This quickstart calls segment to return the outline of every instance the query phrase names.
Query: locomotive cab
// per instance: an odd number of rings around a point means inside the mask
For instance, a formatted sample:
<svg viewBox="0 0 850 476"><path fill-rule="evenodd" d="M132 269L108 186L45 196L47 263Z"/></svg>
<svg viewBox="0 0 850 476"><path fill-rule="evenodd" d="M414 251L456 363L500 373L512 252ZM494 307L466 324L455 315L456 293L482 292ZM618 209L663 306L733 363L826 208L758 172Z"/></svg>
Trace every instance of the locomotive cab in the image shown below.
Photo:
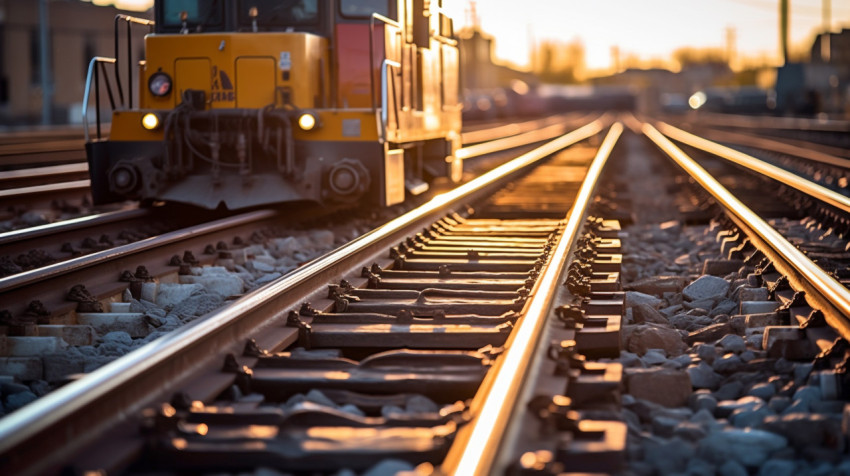
<svg viewBox="0 0 850 476"><path fill-rule="evenodd" d="M145 59L138 64L138 107L114 107L109 138L88 141L87 148L94 201L102 203L124 198L175 201L213 209L221 205L235 209L271 203L308 201L325 204L366 203L385 206L403 201L406 193L422 193L429 179L443 174L458 181L461 171L454 153L459 144L460 112L457 83L458 53L451 32L451 23L436 0L160 0L155 3L155 31L145 37Z"/></svg>

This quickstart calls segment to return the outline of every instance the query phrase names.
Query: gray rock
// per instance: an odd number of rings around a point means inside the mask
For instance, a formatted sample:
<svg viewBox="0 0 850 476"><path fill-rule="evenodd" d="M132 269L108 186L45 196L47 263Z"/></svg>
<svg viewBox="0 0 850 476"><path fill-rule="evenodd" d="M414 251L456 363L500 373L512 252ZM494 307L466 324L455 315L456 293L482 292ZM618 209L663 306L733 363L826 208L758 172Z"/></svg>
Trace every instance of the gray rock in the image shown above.
<svg viewBox="0 0 850 476"><path fill-rule="evenodd" d="M125 345L131 345L133 341L132 337L126 332L120 331L113 331L115 332L110 332L101 337L101 341L105 343L110 342Z"/></svg>
<svg viewBox="0 0 850 476"><path fill-rule="evenodd" d="M735 301L726 299L715 305L713 309L711 309L709 315L713 317L723 314L727 315L732 313L737 308L737 304Z"/></svg>
<svg viewBox="0 0 850 476"><path fill-rule="evenodd" d="M726 322L727 323L721 323L713 324L699 330L691 332L686 340L689 344L693 344L697 342L713 342L732 332L732 327L730 323Z"/></svg>
<svg viewBox="0 0 850 476"><path fill-rule="evenodd" d="M795 383L800 384L805 383L812 371L813 367L813 363L809 362L799 362L801 363L796 363L793 371Z"/></svg>
<svg viewBox="0 0 850 476"><path fill-rule="evenodd" d="M686 474L689 476L714 476L716 471L716 467L710 463L706 461L699 458L692 458L688 463L686 470Z"/></svg>
<svg viewBox="0 0 850 476"><path fill-rule="evenodd" d="M349 403L339 407L339 410L353 415L360 416L365 416L365 413L361 409L354 405Z"/></svg>
<svg viewBox="0 0 850 476"><path fill-rule="evenodd" d="M678 332L672 329L656 327L644 324L636 327L629 336L627 350L637 353L639 355L644 355L648 349L656 348L665 350L668 355L674 357L679 355L684 352L687 348Z"/></svg>
<svg viewBox="0 0 850 476"><path fill-rule="evenodd" d="M651 323L659 324L666 327L670 326L668 320L659 312L653 307L646 304L638 304L632 307L633 319L636 324Z"/></svg>
<svg viewBox="0 0 850 476"><path fill-rule="evenodd" d="M683 406L692 392L691 382L687 374L683 371L660 367L655 367L646 369L637 369L631 368L625 370L625 381L628 392L636 398L646 400L658 404L670 407Z"/></svg>
<svg viewBox="0 0 850 476"><path fill-rule="evenodd" d="M270 244L276 252L280 255L291 255L301 247L297 239L293 237L287 237L285 238L273 238L270 242Z"/></svg>
<svg viewBox="0 0 850 476"><path fill-rule="evenodd" d="M625 304L627 308L634 307L638 305L644 304L656 309L660 307L664 304L663 300L651 295L633 291L627 291L625 294Z"/></svg>
<svg viewBox="0 0 850 476"><path fill-rule="evenodd" d="M725 374L730 374L738 371L743 367L743 363L738 355L729 353L717 359L716 359L712 366L713 370L718 373Z"/></svg>
<svg viewBox="0 0 850 476"><path fill-rule="evenodd" d="M708 430L701 425L689 421L687 422L681 422L677 424L673 431L673 435L688 441L697 442L708 434Z"/></svg>
<svg viewBox="0 0 850 476"><path fill-rule="evenodd" d="M756 359L756 355L753 351L747 350L746 350L739 355L742 361L746 363L747 363Z"/></svg>
<svg viewBox="0 0 850 476"><path fill-rule="evenodd" d="M7 412L12 412L34 401L38 398L33 392L28 390L8 395L4 398L4 406Z"/></svg>
<svg viewBox="0 0 850 476"><path fill-rule="evenodd" d="M661 296L665 293L680 293L686 284L686 278L679 276L653 276L633 282L624 288L628 291L635 291L649 295Z"/></svg>
<svg viewBox="0 0 850 476"><path fill-rule="evenodd" d="M777 395L770 398L768 405L774 412L781 413L790 406L791 402L790 397Z"/></svg>
<svg viewBox="0 0 850 476"><path fill-rule="evenodd" d="M746 343L742 337L734 334L729 334L720 339L717 344L727 352L742 353L746 348Z"/></svg>
<svg viewBox="0 0 850 476"><path fill-rule="evenodd" d="M666 354L663 349L649 349L644 355L641 359L646 366L658 365L662 364L667 361Z"/></svg>
<svg viewBox="0 0 850 476"><path fill-rule="evenodd" d="M793 460L771 459L763 464L759 470L758 476L794 476L796 469L796 464Z"/></svg>
<svg viewBox="0 0 850 476"><path fill-rule="evenodd" d="M756 350L762 350L763 334L759 333L755 334L749 335L746 339L747 344Z"/></svg>
<svg viewBox="0 0 850 476"><path fill-rule="evenodd" d="M4 395L8 395L27 391L31 390L29 386L20 383L16 383L13 381L7 381L0 384L0 392Z"/></svg>
<svg viewBox="0 0 850 476"><path fill-rule="evenodd" d="M748 396L742 397L736 400L725 400L719 402L715 414L719 417L728 417L736 411L739 410L753 410L765 406L765 402L757 397Z"/></svg>
<svg viewBox="0 0 850 476"><path fill-rule="evenodd" d="M719 474L726 476L748 476L748 473L745 467L736 461L731 460L725 462L720 465L719 470Z"/></svg>
<svg viewBox="0 0 850 476"><path fill-rule="evenodd" d="M762 382L753 386L747 393L747 395L754 396L759 398L765 401L769 401L776 393L776 387L772 383Z"/></svg>
<svg viewBox="0 0 850 476"><path fill-rule="evenodd" d="M802 401L810 406L812 402L818 401L822 400L822 396L820 388L818 387L806 385L798 388L794 394L792 398L793 401Z"/></svg>
<svg viewBox="0 0 850 476"><path fill-rule="evenodd" d="M333 408L338 406L322 392L320 390L312 389L305 396L305 401L307 401L321 405Z"/></svg>
<svg viewBox="0 0 850 476"><path fill-rule="evenodd" d="M384 459L362 474L362 476L394 476L402 472L413 472L414 466L405 461L394 459Z"/></svg>
<svg viewBox="0 0 850 476"><path fill-rule="evenodd" d="M310 240L315 247L319 250L328 250L334 248L334 233L329 230L314 230L309 233Z"/></svg>
<svg viewBox="0 0 850 476"><path fill-rule="evenodd" d="M156 296L156 304L164 308L172 307L186 300L190 297L206 293L205 287L201 284L197 283L189 284L165 283L160 283L158 289Z"/></svg>
<svg viewBox="0 0 850 476"><path fill-rule="evenodd" d="M767 288L761 287L745 287L740 290L738 295L739 301L765 301L769 300L769 292Z"/></svg>
<svg viewBox="0 0 850 476"><path fill-rule="evenodd" d="M772 452L777 451L787 446L787 440L782 436L762 430L751 430L731 429L726 431L711 433L699 443L697 453L701 457L709 461L723 465L720 469L720 474L736 474L732 468L724 469L726 464L732 461L739 463L746 467L758 467L766 461ZM742 474L746 476L747 472L745 470Z"/></svg>
<svg viewBox="0 0 850 476"><path fill-rule="evenodd" d="M701 360L709 364L713 363L717 356L717 350L715 346L710 344L699 344L694 346L693 350Z"/></svg>
<svg viewBox="0 0 850 476"><path fill-rule="evenodd" d="M687 372L691 383L694 388L704 388L713 389L717 387L722 379L722 377L716 373L714 371L709 365L704 362L700 362L699 364L688 367Z"/></svg>
<svg viewBox="0 0 850 476"><path fill-rule="evenodd" d="M718 298L725 296L730 286L729 282L722 278L707 275L701 277L683 289L683 295L690 301L698 301L703 299Z"/></svg>
<svg viewBox="0 0 850 476"><path fill-rule="evenodd" d="M427 397L415 394L407 399L405 409L408 413L412 414L439 413L439 406Z"/></svg>
<svg viewBox="0 0 850 476"><path fill-rule="evenodd" d="M841 422L836 418L832 418L827 415L821 414L795 413L786 415L766 417L762 425L761 429L780 435L787 439L791 446L798 448L813 446L835 450L843 451L845 443L841 428Z"/></svg>
<svg viewBox="0 0 850 476"><path fill-rule="evenodd" d="M690 355L686 354L681 355L669 360L668 363L675 364L671 367L681 369L686 368L694 362Z"/></svg>
<svg viewBox="0 0 850 476"><path fill-rule="evenodd" d="M682 304L684 308L690 310L700 310L702 315L709 315L711 309L716 305L717 299L715 298L707 298L694 301L686 301Z"/></svg>
<svg viewBox="0 0 850 476"><path fill-rule="evenodd" d="M39 397L41 397L45 395L51 391L51 387L49 383L43 380L36 380L29 384L31 391Z"/></svg>
<svg viewBox="0 0 850 476"><path fill-rule="evenodd" d="M758 427L767 417L775 415L775 412L770 409L767 405L763 404L750 409L739 409L735 411L730 415L729 420L735 427L742 428L749 428Z"/></svg>
<svg viewBox="0 0 850 476"><path fill-rule="evenodd" d="M274 265L269 264L259 260L252 260L252 264L255 270L262 273L271 273L275 271Z"/></svg>
<svg viewBox="0 0 850 476"><path fill-rule="evenodd" d="M260 286L267 284L277 279L283 275L279 272L271 272L273 273L263 275L257 279L254 284Z"/></svg>
<svg viewBox="0 0 850 476"><path fill-rule="evenodd" d="M679 438L674 438L667 440L656 438L647 438L644 442L645 461L651 463L662 474L669 474L675 472L684 470L689 460L694 456L695 450L691 444Z"/></svg>
<svg viewBox="0 0 850 476"><path fill-rule="evenodd" d="M652 419L651 426L653 434L664 438L672 437L674 430L680 421L676 419L664 416L657 416Z"/></svg>
<svg viewBox="0 0 850 476"><path fill-rule="evenodd" d="M728 400L737 400L743 392L744 386L740 381L731 381L723 384L713 394L719 401Z"/></svg>
<svg viewBox="0 0 850 476"><path fill-rule="evenodd" d="M625 350L621 350L619 360L624 368L637 367L643 367L643 363L639 356L636 354Z"/></svg>
<svg viewBox="0 0 850 476"><path fill-rule="evenodd" d="M713 395L709 394L701 394L696 397L693 402L692 408L698 411L702 409L708 410L713 414L717 407L718 403L716 399Z"/></svg>

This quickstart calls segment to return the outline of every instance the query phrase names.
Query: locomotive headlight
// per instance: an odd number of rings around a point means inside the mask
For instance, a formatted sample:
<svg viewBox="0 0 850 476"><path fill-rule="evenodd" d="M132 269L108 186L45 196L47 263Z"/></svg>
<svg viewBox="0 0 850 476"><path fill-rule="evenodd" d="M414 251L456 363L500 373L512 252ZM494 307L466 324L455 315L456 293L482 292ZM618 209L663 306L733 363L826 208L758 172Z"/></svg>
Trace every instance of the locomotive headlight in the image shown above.
<svg viewBox="0 0 850 476"><path fill-rule="evenodd" d="M298 124L301 129L305 131L309 131L313 129L317 126L318 122L317 117L312 113L308 112L302 114L298 119Z"/></svg>
<svg viewBox="0 0 850 476"><path fill-rule="evenodd" d="M154 130L158 128L160 124L160 120L158 115L153 113L147 113L143 115L141 122L143 127L148 130Z"/></svg>
<svg viewBox="0 0 850 476"><path fill-rule="evenodd" d="M168 74L161 72L157 72L150 77L148 83L150 92L155 96L160 97L166 96L171 92L172 86L172 80Z"/></svg>

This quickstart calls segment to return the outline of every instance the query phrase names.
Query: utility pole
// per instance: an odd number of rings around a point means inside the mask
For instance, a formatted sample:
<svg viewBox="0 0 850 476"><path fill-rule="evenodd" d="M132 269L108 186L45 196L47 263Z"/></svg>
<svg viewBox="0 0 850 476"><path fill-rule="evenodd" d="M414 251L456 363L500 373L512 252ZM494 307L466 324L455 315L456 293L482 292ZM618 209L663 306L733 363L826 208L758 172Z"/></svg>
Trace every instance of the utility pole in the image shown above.
<svg viewBox="0 0 850 476"><path fill-rule="evenodd" d="M42 125L50 125L52 121L53 85L51 80L52 76L50 67L51 63L50 58L50 46L48 0L40 0L39 7L39 14L40 72L40 80L42 92Z"/></svg>
<svg viewBox="0 0 850 476"><path fill-rule="evenodd" d="M736 31L735 27L730 26L725 28L726 38L726 60L728 65L730 69L733 69L732 66L734 59L735 61L736 39Z"/></svg>
<svg viewBox="0 0 850 476"><path fill-rule="evenodd" d="M823 29L824 31L821 37L821 60L826 63L830 62L831 56L831 0L823 0L822 4L823 6L822 10L823 18Z"/></svg>
<svg viewBox="0 0 850 476"><path fill-rule="evenodd" d="M780 37L783 65L787 64L789 59L788 50L788 37L789 15L789 0L780 0Z"/></svg>

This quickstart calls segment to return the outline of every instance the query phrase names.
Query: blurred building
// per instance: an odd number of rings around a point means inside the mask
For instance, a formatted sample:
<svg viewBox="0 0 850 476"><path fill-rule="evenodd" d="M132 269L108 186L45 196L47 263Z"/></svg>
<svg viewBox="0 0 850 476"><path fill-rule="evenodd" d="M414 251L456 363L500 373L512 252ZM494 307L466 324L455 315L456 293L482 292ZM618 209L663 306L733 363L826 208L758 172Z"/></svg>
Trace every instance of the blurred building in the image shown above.
<svg viewBox="0 0 850 476"><path fill-rule="evenodd" d="M460 85L462 90L480 90L510 87L514 80L519 80L531 84L535 82L535 76L531 73L518 70L496 62L493 57L493 38L483 33L477 28L467 28L457 33L460 62Z"/></svg>
<svg viewBox="0 0 850 476"><path fill-rule="evenodd" d="M109 7L101 7L78 0L49 0L48 6L50 74L53 92L51 110L51 122L55 124L79 123L86 76L89 62L94 55L114 57L114 19L117 14L124 13L150 18L151 13L125 12ZM40 0L0 0L0 125L7 126L37 124L41 122L43 93L40 48L39 14ZM143 58L143 38L146 28L135 28L133 35L133 50L136 60ZM123 41L125 34L122 29L121 53L126 54L126 46Z"/></svg>

